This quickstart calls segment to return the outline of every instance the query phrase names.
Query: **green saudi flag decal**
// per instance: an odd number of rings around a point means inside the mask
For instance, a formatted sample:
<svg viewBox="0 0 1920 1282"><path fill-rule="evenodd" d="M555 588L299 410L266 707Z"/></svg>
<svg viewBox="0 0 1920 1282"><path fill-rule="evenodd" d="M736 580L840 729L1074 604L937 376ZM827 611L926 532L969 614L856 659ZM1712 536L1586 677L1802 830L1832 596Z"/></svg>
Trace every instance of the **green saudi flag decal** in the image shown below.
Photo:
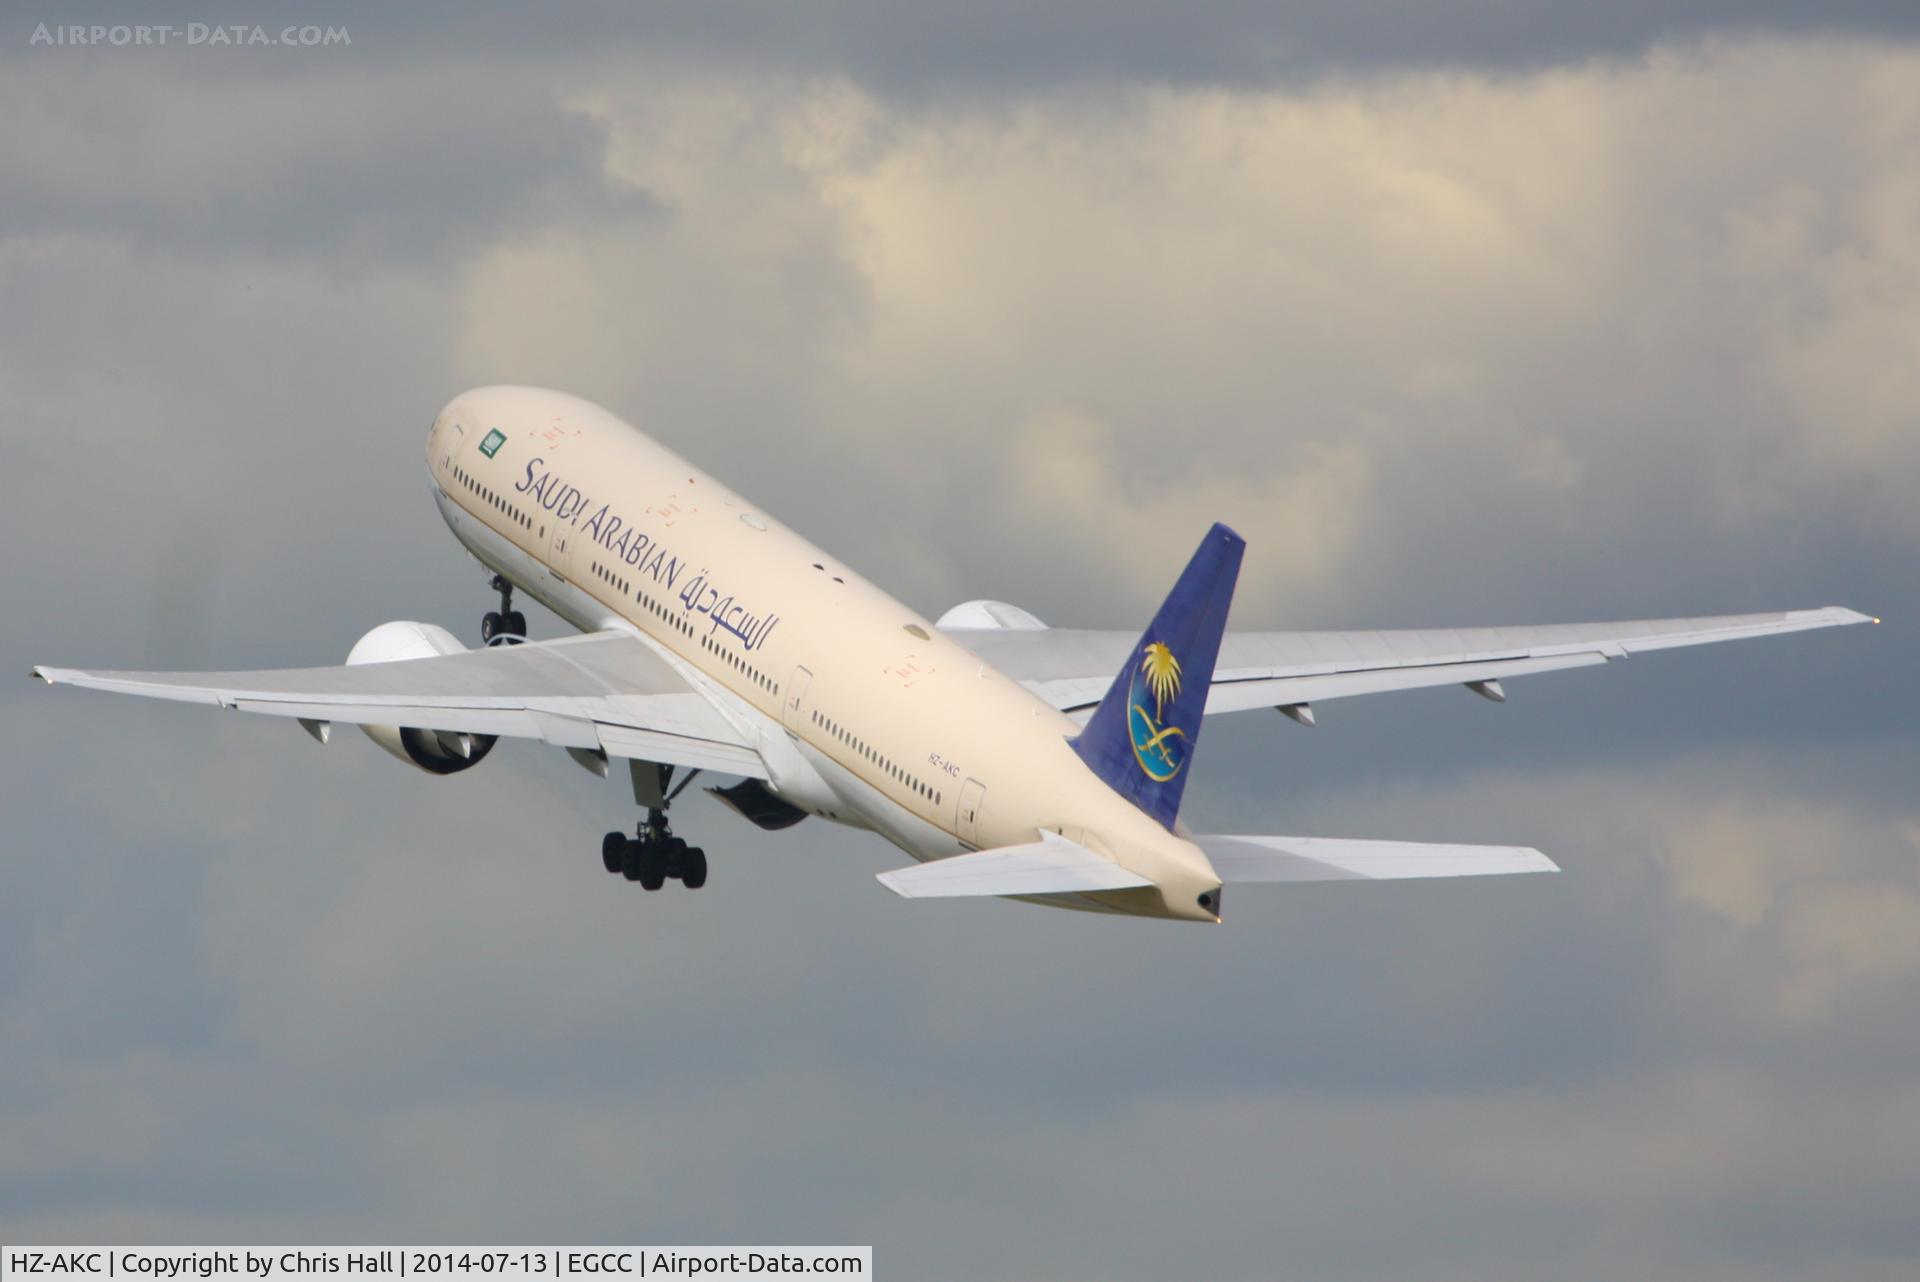
<svg viewBox="0 0 1920 1282"><path fill-rule="evenodd" d="M496 428L490 430L479 446L480 451L488 458L493 458L506 439L505 434Z"/></svg>

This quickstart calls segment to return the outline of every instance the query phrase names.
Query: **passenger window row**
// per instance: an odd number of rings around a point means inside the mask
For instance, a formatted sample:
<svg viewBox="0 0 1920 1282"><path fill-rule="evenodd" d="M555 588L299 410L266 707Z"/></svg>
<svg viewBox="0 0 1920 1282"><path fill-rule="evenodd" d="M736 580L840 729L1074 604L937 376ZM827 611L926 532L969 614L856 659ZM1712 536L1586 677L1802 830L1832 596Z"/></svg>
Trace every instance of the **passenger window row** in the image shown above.
<svg viewBox="0 0 1920 1282"><path fill-rule="evenodd" d="M731 650L715 642L709 637L701 637L701 644L748 679L771 693L777 688L772 678L761 672Z"/></svg>
<svg viewBox="0 0 1920 1282"><path fill-rule="evenodd" d="M534 525L534 520L456 464L453 470L456 478L479 499L496 509L505 517L526 529L531 530Z"/></svg>
<svg viewBox="0 0 1920 1282"><path fill-rule="evenodd" d="M596 561L592 567L592 572L599 578L624 594L631 589L630 582Z"/></svg>
<svg viewBox="0 0 1920 1282"><path fill-rule="evenodd" d="M702 646L771 695L778 695L778 682L736 654L717 643L709 636L703 636L698 639ZM690 637L696 634L696 627L688 621L683 612L676 612L661 604L643 590L635 589L633 595L643 608L667 625ZM625 581L596 563L594 572L614 586L625 589Z"/></svg>
<svg viewBox="0 0 1920 1282"><path fill-rule="evenodd" d="M666 624L688 636L692 636L694 632L692 625L687 621L682 613L674 612L658 602L642 589L638 589L634 595L642 607Z"/></svg>
<svg viewBox="0 0 1920 1282"><path fill-rule="evenodd" d="M880 768L904 787L918 794L936 806L940 804L943 796L941 791L921 780L879 752L870 744L853 734L838 722L816 710L811 713L812 721L857 754Z"/></svg>

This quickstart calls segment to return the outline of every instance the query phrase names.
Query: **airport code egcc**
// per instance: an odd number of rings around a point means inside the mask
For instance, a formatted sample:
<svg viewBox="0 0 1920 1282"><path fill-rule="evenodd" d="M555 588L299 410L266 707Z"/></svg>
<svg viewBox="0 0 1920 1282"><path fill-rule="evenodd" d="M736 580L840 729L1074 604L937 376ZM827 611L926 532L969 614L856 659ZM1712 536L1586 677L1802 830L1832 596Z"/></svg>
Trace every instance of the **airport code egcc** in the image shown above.
<svg viewBox="0 0 1920 1282"><path fill-rule="evenodd" d="M180 1248L158 1247L0 1247L0 1282L15 1278L82 1277L153 1279L236 1277L272 1282L282 1278L334 1275L452 1278L478 1276L551 1282L631 1277L808 1276L872 1277L872 1246L842 1246L760 1246L429 1248L374 1247Z"/></svg>

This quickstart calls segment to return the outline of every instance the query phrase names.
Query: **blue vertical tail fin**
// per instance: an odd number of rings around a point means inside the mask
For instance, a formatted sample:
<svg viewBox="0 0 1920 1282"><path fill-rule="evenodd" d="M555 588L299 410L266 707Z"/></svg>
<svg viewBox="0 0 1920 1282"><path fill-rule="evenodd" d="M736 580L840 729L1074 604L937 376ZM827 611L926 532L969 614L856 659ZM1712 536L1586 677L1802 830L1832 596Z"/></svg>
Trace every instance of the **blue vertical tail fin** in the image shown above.
<svg viewBox="0 0 1920 1282"><path fill-rule="evenodd" d="M1171 831L1173 827L1201 727L1205 705L1245 545L1243 538L1218 522L1208 532L1072 747L1100 779Z"/></svg>

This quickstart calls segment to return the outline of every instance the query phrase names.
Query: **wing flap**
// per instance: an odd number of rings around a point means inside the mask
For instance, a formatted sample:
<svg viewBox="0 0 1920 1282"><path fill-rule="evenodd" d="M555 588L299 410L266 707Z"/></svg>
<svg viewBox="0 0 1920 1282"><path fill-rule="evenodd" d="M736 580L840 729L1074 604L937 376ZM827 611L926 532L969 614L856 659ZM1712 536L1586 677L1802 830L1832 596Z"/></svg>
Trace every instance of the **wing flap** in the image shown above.
<svg viewBox="0 0 1920 1282"><path fill-rule="evenodd" d="M923 898L1067 894L1150 887L1154 883L1121 867L1118 863L1058 834L1045 832L1042 841L943 858L876 875L881 884L905 898Z"/></svg>
<svg viewBox="0 0 1920 1282"><path fill-rule="evenodd" d="M1291 677L1249 677L1230 674L1211 686L1206 709L1208 715L1398 690L1483 681L1603 664L1609 657L1596 649L1541 657L1526 657L1458 663L1412 664L1399 667Z"/></svg>
<svg viewBox="0 0 1920 1282"><path fill-rule="evenodd" d="M1536 848L1279 836L1209 835L1192 838L1206 854L1224 883L1235 883L1405 879L1495 875L1558 871L1557 865Z"/></svg>
<svg viewBox="0 0 1920 1282"><path fill-rule="evenodd" d="M762 780L769 779L769 770L756 750L738 742L725 742L623 725L595 724L603 751L615 757L672 764Z"/></svg>

